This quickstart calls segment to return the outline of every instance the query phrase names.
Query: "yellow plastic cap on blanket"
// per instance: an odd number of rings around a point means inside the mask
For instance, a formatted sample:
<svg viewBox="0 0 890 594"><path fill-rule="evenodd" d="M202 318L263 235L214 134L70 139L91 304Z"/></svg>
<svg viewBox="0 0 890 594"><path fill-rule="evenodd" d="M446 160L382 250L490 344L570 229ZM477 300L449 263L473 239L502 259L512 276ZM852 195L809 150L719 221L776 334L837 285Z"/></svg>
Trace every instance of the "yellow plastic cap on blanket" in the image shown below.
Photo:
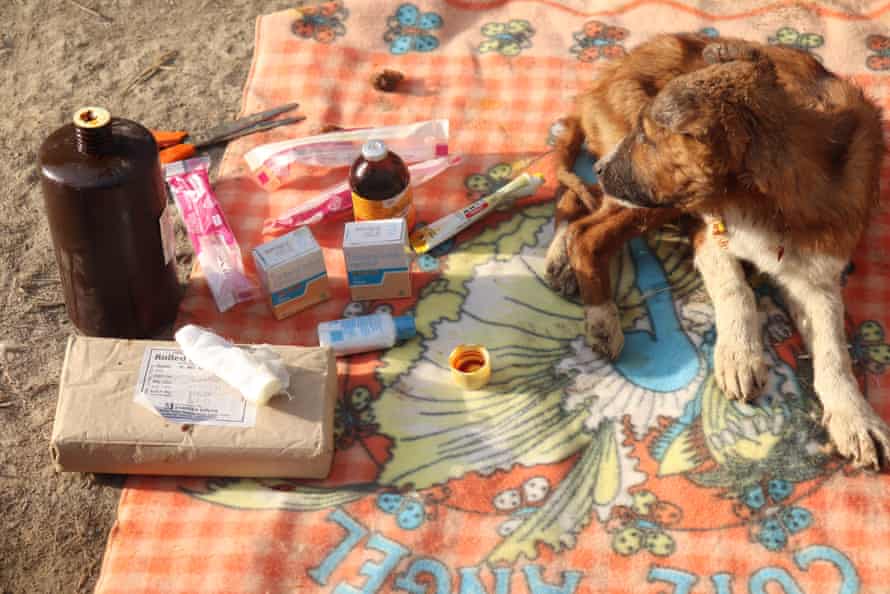
<svg viewBox="0 0 890 594"><path fill-rule="evenodd" d="M459 345L452 352L449 358L449 363L454 381L464 389L473 390L478 390L489 382L491 374L491 365L489 351L481 345Z"/></svg>

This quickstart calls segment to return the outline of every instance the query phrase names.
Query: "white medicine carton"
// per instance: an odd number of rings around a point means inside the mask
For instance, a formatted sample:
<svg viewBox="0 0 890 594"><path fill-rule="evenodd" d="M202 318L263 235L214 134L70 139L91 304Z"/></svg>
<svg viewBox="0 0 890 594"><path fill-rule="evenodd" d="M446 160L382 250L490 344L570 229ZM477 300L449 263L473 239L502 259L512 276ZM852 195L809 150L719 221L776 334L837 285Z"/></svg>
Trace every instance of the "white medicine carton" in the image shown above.
<svg viewBox="0 0 890 594"><path fill-rule="evenodd" d="M276 318L280 320L329 298L330 294L329 284L322 251L308 227L302 227L294 231L256 247L252 253L261 282L269 296L271 307Z"/></svg>
<svg viewBox="0 0 890 594"><path fill-rule="evenodd" d="M343 249L346 265L347 277L352 299L357 301L411 297L412 292L410 274L411 254L408 244L408 233L405 218L389 219L346 223L344 232Z"/></svg>

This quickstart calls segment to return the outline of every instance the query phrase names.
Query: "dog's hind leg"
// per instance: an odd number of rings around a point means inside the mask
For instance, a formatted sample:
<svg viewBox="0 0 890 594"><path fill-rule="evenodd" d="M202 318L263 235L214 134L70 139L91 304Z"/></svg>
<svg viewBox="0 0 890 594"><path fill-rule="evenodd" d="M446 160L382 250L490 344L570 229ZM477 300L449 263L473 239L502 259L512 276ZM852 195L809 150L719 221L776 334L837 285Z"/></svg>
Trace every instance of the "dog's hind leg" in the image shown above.
<svg viewBox="0 0 890 594"><path fill-rule="evenodd" d="M630 239L655 229L680 215L675 209L631 209L607 199L598 212L571 223L566 233L570 265L575 273L581 298L585 307L585 326L587 338L591 348L612 359L617 358L623 348L624 340L618 308L613 299L610 272L610 259Z"/></svg>
<svg viewBox="0 0 890 594"><path fill-rule="evenodd" d="M608 218L623 208L611 201L602 204L599 209L592 213L586 211L579 217L561 220L557 213L557 225L554 238L547 253L546 268L547 278L551 288L567 296L575 295L579 292L578 277L571 261L570 255L573 242L577 240L579 231L594 228L606 222ZM608 296L609 292L608 281L603 292ZM607 266L603 274L608 275ZM590 256L595 257L596 253Z"/></svg>
<svg viewBox="0 0 890 594"><path fill-rule="evenodd" d="M839 453L853 462L856 466L878 468L890 465L890 428L876 413L862 395L853 372L851 358L848 351L844 322L844 308L839 280L842 264L838 263L836 270L822 275L822 280L816 280L810 275L785 274L781 280L797 311L796 317L801 317L802 332L813 360L815 390L823 406L823 424ZM813 268L824 269L813 262Z"/></svg>
<svg viewBox="0 0 890 594"><path fill-rule="evenodd" d="M548 282L553 289L567 296L575 295L578 290L576 278L569 262L567 246L567 231L571 223L598 210L602 202L602 193L598 187L589 188L571 172L582 145L583 136L578 118L572 117L562 119L563 131L557 136L554 150L557 156L557 176L560 182L556 198L557 203L554 221L554 236L547 251L545 268Z"/></svg>

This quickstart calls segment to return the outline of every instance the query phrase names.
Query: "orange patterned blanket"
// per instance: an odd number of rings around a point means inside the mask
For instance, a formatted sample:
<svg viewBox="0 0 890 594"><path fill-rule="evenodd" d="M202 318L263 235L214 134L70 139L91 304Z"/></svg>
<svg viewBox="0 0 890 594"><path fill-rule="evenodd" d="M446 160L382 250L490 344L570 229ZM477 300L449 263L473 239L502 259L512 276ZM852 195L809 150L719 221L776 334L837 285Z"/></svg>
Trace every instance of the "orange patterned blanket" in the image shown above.
<svg viewBox="0 0 890 594"><path fill-rule="evenodd" d="M669 230L633 241L616 263L615 285L627 335L641 338L615 364L596 358L584 344L581 306L556 295L542 282L543 255L552 232L552 163L540 161L551 190L489 218L417 263L414 300L349 303L341 251L342 220L315 226L333 285L333 300L292 318L277 322L264 302L245 304L219 315L198 269L182 308L180 322L198 322L241 341L314 345L317 322L381 309L416 315L419 337L388 351L341 361L334 473L325 482L132 478L127 483L96 591L105 594L227 592L581 593L846 594L890 593L890 479L849 471L823 453L813 415L810 363L773 287L755 279L773 373L767 392L753 407L728 402L712 378L713 312L691 265L687 245ZM890 4L885 2L650 0L585 2L581 0L333 0L265 16L258 20L254 63L242 99L245 114L296 99L309 120L297 127L235 141L226 153L217 192L245 254L262 240L263 221L343 177L342 171L310 176L295 185L268 194L247 177L243 154L251 147L330 124L357 127L449 118L453 149L465 162L416 191L420 222L428 223L507 182L528 159L548 150L548 130L599 66L658 31L700 31L797 46L818 55L830 68L853 77L886 107L890 107ZM890 418L888 322L890 219L883 211L874 222L845 279L851 349L862 384L879 412ZM484 342L494 355L494 376L486 390L463 393L452 384L442 363L456 342ZM368 83L373 72L386 65L407 74L403 93L381 94Z"/></svg>

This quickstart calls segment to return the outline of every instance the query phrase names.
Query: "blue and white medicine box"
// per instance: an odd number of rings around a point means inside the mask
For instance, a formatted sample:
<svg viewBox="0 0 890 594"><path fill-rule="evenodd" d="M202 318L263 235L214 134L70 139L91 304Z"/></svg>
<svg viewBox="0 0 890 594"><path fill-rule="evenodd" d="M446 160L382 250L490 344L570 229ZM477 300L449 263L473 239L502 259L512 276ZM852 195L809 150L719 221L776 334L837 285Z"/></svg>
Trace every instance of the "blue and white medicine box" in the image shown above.
<svg viewBox="0 0 890 594"><path fill-rule="evenodd" d="M390 219L347 223L344 232L343 249L346 265L347 277L352 299L356 301L411 297L412 292L410 273L411 255L407 242L408 236L405 218Z"/></svg>
<svg viewBox="0 0 890 594"><path fill-rule="evenodd" d="M253 257L262 284L269 296L270 304L275 317L280 320L329 298L331 294L322 251L308 227L302 227L294 231L254 248Z"/></svg>

